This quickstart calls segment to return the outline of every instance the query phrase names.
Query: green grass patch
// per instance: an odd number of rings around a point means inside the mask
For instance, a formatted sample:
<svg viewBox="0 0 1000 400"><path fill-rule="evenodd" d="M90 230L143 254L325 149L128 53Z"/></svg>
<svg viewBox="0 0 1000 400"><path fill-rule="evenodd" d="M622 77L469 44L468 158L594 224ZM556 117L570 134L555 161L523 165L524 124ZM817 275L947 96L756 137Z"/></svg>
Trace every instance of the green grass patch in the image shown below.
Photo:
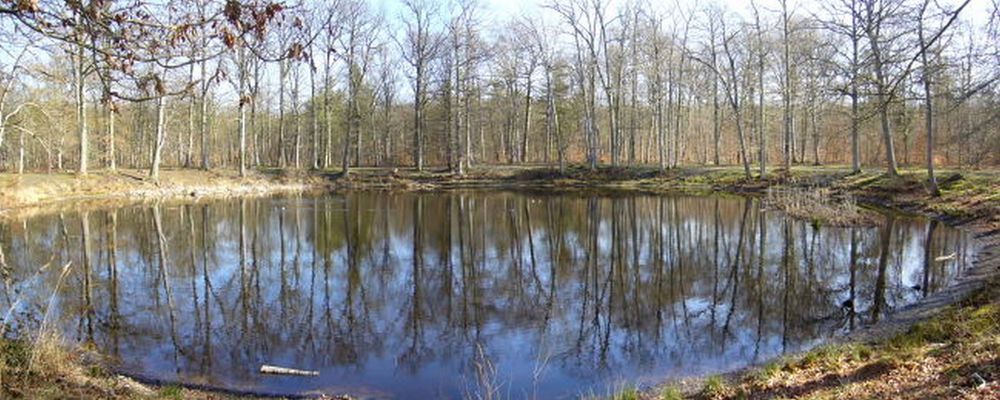
<svg viewBox="0 0 1000 400"><path fill-rule="evenodd" d="M725 396L729 391L729 387L724 378L718 375L709 376L705 381L704 386L702 391L702 395L709 398L713 398Z"/></svg>
<svg viewBox="0 0 1000 400"><path fill-rule="evenodd" d="M612 398L612 400L639 400L640 396L639 392L636 388L632 387L627 387L615 394Z"/></svg>
<svg viewBox="0 0 1000 400"><path fill-rule="evenodd" d="M683 392L678 388L672 385L669 385L662 388L659 395L660 400L682 400L684 397Z"/></svg>
<svg viewBox="0 0 1000 400"><path fill-rule="evenodd" d="M847 344L825 345L808 352L793 366L787 370L814 368L829 369L838 367L844 363L860 361L865 361L871 358L874 350L868 345L855 343Z"/></svg>
<svg viewBox="0 0 1000 400"><path fill-rule="evenodd" d="M762 366L753 372L751 376L749 376L749 382L761 384L766 383L780 374L787 363L787 361L783 359L779 359L770 362Z"/></svg>
<svg viewBox="0 0 1000 400"><path fill-rule="evenodd" d="M172 399L179 400L183 399L183 391L181 387L173 385L169 386L165 386L159 389L157 393L157 399Z"/></svg>

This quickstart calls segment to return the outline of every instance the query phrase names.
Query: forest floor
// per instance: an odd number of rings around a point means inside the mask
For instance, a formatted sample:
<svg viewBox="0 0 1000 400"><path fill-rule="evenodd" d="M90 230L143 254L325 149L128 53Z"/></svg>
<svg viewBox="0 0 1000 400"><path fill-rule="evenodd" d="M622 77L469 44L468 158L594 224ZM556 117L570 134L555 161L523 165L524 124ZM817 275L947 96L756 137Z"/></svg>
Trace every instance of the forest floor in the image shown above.
<svg viewBox="0 0 1000 400"><path fill-rule="evenodd" d="M476 167L462 178L442 170L380 169L356 168L346 178L340 172L259 170L242 179L233 171L163 170L159 182L150 181L142 171L96 172L84 177L68 174L0 175L0 218L18 218L62 208L104 207L127 202L247 196L316 190L331 191L358 189L426 191L479 188L560 191L585 190L634 191L649 193L684 192L748 193L766 196L769 205L818 223L845 224L866 223L865 208L876 207L921 214L969 231L976 239L979 251L966 278L922 305L900 311L893 318L811 351L732 373L672 382L642 390L627 389L610 396L618 399L739 398L1000 398L1000 209L1000 170L939 170L940 197L927 194L924 169L904 169L899 177L889 178L876 169L853 175L844 166L795 166L790 173L775 170L765 179L746 179L740 167L686 167L664 171L648 167L599 168L569 167L564 173L545 167ZM234 399L240 395L190 388L141 384L105 370L82 350L64 348L58 339L44 336L31 339L0 338L0 398Z"/></svg>

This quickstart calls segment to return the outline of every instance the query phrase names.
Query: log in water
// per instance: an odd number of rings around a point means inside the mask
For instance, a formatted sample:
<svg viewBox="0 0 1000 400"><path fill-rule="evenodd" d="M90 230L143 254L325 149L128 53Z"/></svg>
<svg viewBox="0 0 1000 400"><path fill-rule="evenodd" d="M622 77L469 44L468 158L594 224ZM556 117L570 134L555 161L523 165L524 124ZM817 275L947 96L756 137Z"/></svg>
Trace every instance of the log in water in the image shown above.
<svg viewBox="0 0 1000 400"><path fill-rule="evenodd" d="M288 375L303 376L319 376L319 371L304 370L289 368L267 365L262 365L259 371L263 374Z"/></svg>

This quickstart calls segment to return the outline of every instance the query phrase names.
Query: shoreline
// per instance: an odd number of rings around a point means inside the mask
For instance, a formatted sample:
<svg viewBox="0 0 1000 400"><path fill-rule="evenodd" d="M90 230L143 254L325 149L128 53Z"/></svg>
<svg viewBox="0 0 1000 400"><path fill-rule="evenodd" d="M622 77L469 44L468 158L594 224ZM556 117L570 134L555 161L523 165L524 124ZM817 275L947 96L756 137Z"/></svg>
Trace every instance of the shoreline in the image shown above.
<svg viewBox="0 0 1000 400"><path fill-rule="evenodd" d="M318 191L382 190L427 192L468 189L574 191L584 190L654 194L675 193L717 193L743 195L761 195L772 189L827 190L832 202L854 199L861 204L933 218L969 233L975 244L972 265L955 283L925 299L897 310L888 319L834 338L817 348L890 341L918 324L933 319L979 292L1000 273L1000 178L992 172L967 171L942 173L944 195L935 199L925 194L916 171L907 172L900 178L888 179L875 172L853 175L841 168L794 168L791 175L774 175L763 181L744 181L737 167L677 169L665 172L644 168L605 168L595 173L577 167L563 176L548 168L490 167L471 171L467 177L457 178L445 172L424 172L361 168L346 178L337 173L262 171L242 179L232 172L166 171L160 183L149 182L137 176L138 171L127 171L115 174L98 173L81 178L71 175L58 176L52 181L43 180L10 190L11 175L0 175L0 220L26 218L39 214L61 210L179 200L192 201ZM706 396L706 389L719 377L730 384L736 384L760 373L768 365L754 365L716 375L667 380L662 384L637 391L636 398L658 398L655 392L677 387L680 397L727 398L719 395ZM268 397L263 393L240 392L217 388L192 386L177 382L146 382L115 373L115 380L131 380L135 385L148 386L142 392L183 387L184 397L215 396L233 396ZM974 180L976 189L952 190L955 185ZM766 364L802 357L805 353L783 356Z"/></svg>

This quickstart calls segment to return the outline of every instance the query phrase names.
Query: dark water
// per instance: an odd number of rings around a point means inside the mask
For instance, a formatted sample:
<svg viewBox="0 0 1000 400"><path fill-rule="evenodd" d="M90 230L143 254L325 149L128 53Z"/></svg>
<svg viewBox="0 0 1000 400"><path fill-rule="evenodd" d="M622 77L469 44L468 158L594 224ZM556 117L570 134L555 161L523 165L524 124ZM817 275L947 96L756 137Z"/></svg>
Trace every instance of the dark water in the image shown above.
<svg viewBox="0 0 1000 400"><path fill-rule="evenodd" d="M487 192L428 194L357 193L344 195L221 201L204 204L145 206L37 217L0 226L5 282L0 302L5 311L16 302L9 324L15 332L36 329L42 324L60 331L67 341L90 345L113 359L122 370L148 377L275 393L325 392L412 399L473 397L489 389L504 397L554 398L606 393L626 382L641 382L731 369L809 347L830 336L876 320L947 285L963 270L969 249L963 233L925 220L886 215L877 228L818 228L760 208L755 200L736 197L548 195ZM263 376L257 373L261 363L321 371L318 378ZM939 262L932 259L955 252L955 259Z"/></svg>

